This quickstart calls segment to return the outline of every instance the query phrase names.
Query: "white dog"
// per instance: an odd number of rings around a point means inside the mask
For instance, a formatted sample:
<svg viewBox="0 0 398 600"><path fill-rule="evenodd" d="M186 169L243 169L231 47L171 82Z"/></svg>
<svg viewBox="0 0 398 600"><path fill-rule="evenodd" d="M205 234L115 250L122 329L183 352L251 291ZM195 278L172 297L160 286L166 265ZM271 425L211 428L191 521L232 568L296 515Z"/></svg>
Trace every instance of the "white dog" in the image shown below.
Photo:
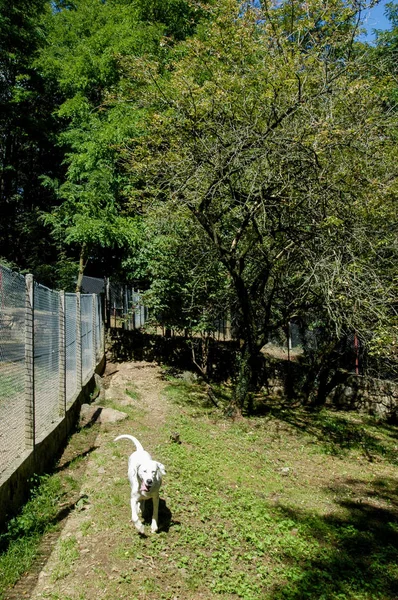
<svg viewBox="0 0 398 600"><path fill-rule="evenodd" d="M119 435L114 441L122 439L129 439L136 445L136 451L129 456L128 463L128 476L131 486L131 502L132 520L139 533L144 534L144 526L141 520L142 519L144 501L152 497L153 505L153 510L151 526L151 530L154 534L158 529L159 490L162 482L162 475L166 474L164 465L152 459L149 453L144 450L141 444L136 438L131 435Z"/></svg>

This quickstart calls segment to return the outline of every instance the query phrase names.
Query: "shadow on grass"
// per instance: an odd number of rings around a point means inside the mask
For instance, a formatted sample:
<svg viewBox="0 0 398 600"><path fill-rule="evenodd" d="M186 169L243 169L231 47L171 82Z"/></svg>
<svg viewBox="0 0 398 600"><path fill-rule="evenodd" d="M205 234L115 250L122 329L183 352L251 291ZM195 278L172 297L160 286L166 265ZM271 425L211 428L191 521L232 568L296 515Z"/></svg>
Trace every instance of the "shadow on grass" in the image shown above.
<svg viewBox="0 0 398 600"><path fill-rule="evenodd" d="M92 445L92 446L85 450L75 455L70 459L54 469L54 472L61 472L66 470L71 466L77 461L86 457L92 453L94 451L100 447L96 445Z"/></svg>
<svg viewBox="0 0 398 600"><path fill-rule="evenodd" d="M353 421L353 413L335 412L323 409L319 410L304 409L269 406L268 413L282 421L286 422L301 431L312 435L322 446L327 453L339 456L345 455L349 450L360 450L370 463L377 457L382 457L394 465L398 465L398 455L396 442L398 438L398 427L373 420L372 417L356 414Z"/></svg>
<svg viewBox="0 0 398 600"><path fill-rule="evenodd" d="M270 596L273 600L283 599L288 600L314 599L331 600L397 600L398 593L398 481L390 478L376 480L371 486L366 482L358 480L347 480L332 488L335 493L341 493L347 484L361 500L355 502L343 497L336 502L343 509L342 516L331 515L319 517L304 511L295 511L285 508L280 508L282 516L292 520L307 539L313 539L318 548L314 558L301 560L297 557L300 570L295 569L294 578L286 583L275 587Z"/></svg>
<svg viewBox="0 0 398 600"><path fill-rule="evenodd" d="M160 498L159 505L159 518L158 520L159 532L169 532L170 528L177 525L180 525L180 522L173 520L171 511L167 506L164 499ZM148 499L144 504L143 520L147 525L151 524L153 508L152 499Z"/></svg>

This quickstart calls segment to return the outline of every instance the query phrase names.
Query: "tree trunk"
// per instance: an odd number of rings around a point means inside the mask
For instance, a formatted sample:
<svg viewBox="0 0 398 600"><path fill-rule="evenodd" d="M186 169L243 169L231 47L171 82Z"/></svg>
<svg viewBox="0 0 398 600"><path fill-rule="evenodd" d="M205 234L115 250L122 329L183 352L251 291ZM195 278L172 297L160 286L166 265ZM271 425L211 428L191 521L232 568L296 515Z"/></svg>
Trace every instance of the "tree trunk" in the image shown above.
<svg viewBox="0 0 398 600"><path fill-rule="evenodd" d="M81 247L80 255L79 260L79 268L77 281L76 286L76 292L80 292L82 287L82 282L84 274L84 272L87 262L87 246L84 242Z"/></svg>
<svg viewBox="0 0 398 600"><path fill-rule="evenodd" d="M258 348L245 342L237 358L237 376L233 399L233 403L237 410L241 412L249 415L253 413L254 405L254 399L256 392L258 392L261 384L264 367L264 360Z"/></svg>
<svg viewBox="0 0 398 600"><path fill-rule="evenodd" d="M247 287L241 276L236 270L231 272L234 284L240 304L240 317L239 338L244 341L237 358L237 375L233 401L236 409L247 414L252 414L254 405L254 395L258 391L262 376L264 364L263 356L260 353L259 338L258 334L260 326L256 312L253 307Z"/></svg>

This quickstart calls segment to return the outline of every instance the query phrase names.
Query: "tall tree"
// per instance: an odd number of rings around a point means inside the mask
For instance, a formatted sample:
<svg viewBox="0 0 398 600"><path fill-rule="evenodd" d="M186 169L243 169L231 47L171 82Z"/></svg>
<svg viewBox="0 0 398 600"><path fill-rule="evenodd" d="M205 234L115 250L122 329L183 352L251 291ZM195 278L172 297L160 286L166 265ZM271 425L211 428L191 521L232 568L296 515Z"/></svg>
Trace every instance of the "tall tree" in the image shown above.
<svg viewBox="0 0 398 600"><path fill-rule="evenodd" d="M166 2L127 0L112 0L108 2L97 0L77 0L70 4L58 3L46 22L48 43L37 63L47 79L53 80L59 89L61 101L58 107L58 117L65 123L58 140L65 154L66 177L58 181L47 179L47 183L55 189L59 200L59 205L45 215L44 219L63 248L76 257L79 264L78 289L88 259L97 262L107 248L127 247L132 242L129 232L134 230L134 222L126 217L128 209L124 192L127 183L116 147L137 131L137 123L140 109L137 103L119 103L120 92L126 84L121 66L124 57L151 55L163 61L173 37L182 38L193 28L195 11L184 0L170 0ZM140 86L130 87L130 92L137 98ZM161 41L168 35L168 44Z"/></svg>
<svg viewBox="0 0 398 600"><path fill-rule="evenodd" d="M42 23L47 4L46 0L17 0L10 2L0 0L0 68L1 72L0 89L0 209L1 213L0 228L0 256L19 267L35 271L45 281L51 280L51 266L48 270L45 264L53 261L52 249L45 242L45 231L38 221L38 213L50 201L51 195L41 186L40 175L45 174L54 176L58 168L57 153L54 147L55 122L52 116L53 105L51 92L34 67L34 60L45 39Z"/></svg>
<svg viewBox="0 0 398 600"><path fill-rule="evenodd" d="M353 52L358 4L336 0L326 3L313 0L304 4L293 0L271 6L266 2L243 9L234 0L222 0L212 11L212 22L204 24L198 36L181 45L179 56L163 77L154 62L134 61L131 71L132 82L147 81L144 133L130 142L132 177L147 181L142 193L176 206L183 204L201 228L205 245L209 243L231 279L235 294L241 344L236 402L240 408L251 403L252 393L258 388L261 365L260 350L272 331L294 317L306 320L313 313L322 324L329 349L345 332L356 331L365 340L372 336L373 328L393 310L393 290L384 268L396 255L396 245L385 252L380 248L380 205L396 193L396 149L391 118L383 112L382 96L376 82L369 78L365 54ZM388 221L382 231L393 225Z"/></svg>

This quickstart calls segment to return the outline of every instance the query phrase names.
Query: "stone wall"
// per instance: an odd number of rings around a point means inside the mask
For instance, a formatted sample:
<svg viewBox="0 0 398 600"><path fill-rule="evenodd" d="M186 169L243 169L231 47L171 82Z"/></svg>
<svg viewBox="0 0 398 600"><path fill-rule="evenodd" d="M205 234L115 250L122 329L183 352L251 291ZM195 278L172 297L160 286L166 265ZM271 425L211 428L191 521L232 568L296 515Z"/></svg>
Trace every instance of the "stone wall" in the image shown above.
<svg viewBox="0 0 398 600"><path fill-rule="evenodd" d="M398 383L360 376L341 370L333 373L328 382L328 389L333 388L326 396L327 403L343 410L359 410L386 419L398 422ZM151 335L138 331L125 331L118 329L108 331L108 356L111 361L136 360L155 361L159 363L185 370L192 370L192 340L179 336L168 338L158 335ZM306 390L306 379L308 375L306 368L297 356L292 360L265 353L264 384L263 388L268 401L286 401L295 404L299 402L308 403L308 390ZM212 345L209 378L214 381L224 381L233 378L237 343L229 341L216 342ZM197 360L200 360L200 338L194 340L197 346L196 351ZM325 400L324 395L320 401L323 406Z"/></svg>
<svg viewBox="0 0 398 600"><path fill-rule="evenodd" d="M336 386L329 394L327 398L328 403L339 408L347 410L357 410L394 422L398 421L398 383L393 381L383 380L352 374L347 374L344 382Z"/></svg>

